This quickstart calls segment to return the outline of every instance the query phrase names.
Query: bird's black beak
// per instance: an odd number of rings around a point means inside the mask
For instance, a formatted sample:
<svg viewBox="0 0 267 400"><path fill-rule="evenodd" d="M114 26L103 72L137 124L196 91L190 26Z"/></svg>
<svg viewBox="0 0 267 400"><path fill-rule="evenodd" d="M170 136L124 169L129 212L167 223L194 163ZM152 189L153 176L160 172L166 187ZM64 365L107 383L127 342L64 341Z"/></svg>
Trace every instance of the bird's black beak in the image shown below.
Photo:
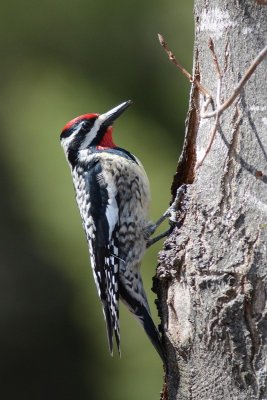
<svg viewBox="0 0 267 400"><path fill-rule="evenodd" d="M115 120L133 103L131 100L129 100L122 103L116 107L105 113L100 115L97 119L102 122L100 123L106 126L112 125Z"/></svg>

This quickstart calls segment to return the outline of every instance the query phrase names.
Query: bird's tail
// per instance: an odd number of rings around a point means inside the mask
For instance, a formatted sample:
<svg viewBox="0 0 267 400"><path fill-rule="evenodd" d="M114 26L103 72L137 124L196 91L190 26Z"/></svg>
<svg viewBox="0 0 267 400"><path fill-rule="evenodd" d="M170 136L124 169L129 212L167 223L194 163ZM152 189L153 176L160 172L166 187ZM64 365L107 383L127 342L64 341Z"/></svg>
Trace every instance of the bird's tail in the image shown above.
<svg viewBox="0 0 267 400"><path fill-rule="evenodd" d="M148 337L161 358L165 365L166 358L161 339L159 333L151 317L149 309L146 298L144 298L147 306L140 302L135 297L131 296L131 292L130 292L121 285L120 288L120 296L122 300L126 305L128 309L132 312L139 322L143 327Z"/></svg>
<svg viewBox="0 0 267 400"><path fill-rule="evenodd" d="M103 304L103 311L106 323L108 342L110 355L113 356L113 334L115 334L115 337L119 355L121 356L120 343L120 336L118 319L115 324L114 322L114 318L112 318L112 314L110 308L108 304Z"/></svg>
<svg viewBox="0 0 267 400"><path fill-rule="evenodd" d="M139 321L142 325L145 331L156 350L161 358L164 364L166 359L164 350L162 344L158 329L156 327L150 315L147 310L144 306L140 306L135 314Z"/></svg>

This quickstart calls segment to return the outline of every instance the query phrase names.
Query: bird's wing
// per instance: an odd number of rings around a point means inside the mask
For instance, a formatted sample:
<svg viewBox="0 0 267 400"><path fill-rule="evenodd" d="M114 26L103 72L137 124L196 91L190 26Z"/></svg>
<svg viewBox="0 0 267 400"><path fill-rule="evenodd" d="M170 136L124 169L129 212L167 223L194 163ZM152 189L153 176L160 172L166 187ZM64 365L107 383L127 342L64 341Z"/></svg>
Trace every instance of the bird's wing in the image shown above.
<svg viewBox="0 0 267 400"><path fill-rule="evenodd" d="M91 264L99 296L103 305L103 310L106 322L110 354L113 354L113 333L114 331L119 353L120 353L119 311L119 289L118 285L119 275L119 247L118 240L116 236L116 227L118 226L119 212L116 196L117 194L115 186L111 182L107 183L103 176L101 164L99 161L93 164L85 176L86 191L90 205L84 213L86 216L83 221L89 245Z"/></svg>

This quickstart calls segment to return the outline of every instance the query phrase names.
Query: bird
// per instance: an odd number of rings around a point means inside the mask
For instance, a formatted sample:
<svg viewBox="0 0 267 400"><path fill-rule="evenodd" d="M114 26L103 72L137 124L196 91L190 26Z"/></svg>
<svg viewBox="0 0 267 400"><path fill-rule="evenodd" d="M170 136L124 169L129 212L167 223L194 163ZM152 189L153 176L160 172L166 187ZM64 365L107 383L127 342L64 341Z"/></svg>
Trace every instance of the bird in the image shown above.
<svg viewBox="0 0 267 400"><path fill-rule="evenodd" d="M60 136L60 141L64 151L71 170L76 198L88 244L91 265L98 295L102 303L103 312L106 323L109 351L113 355L113 340L115 336L119 355L121 355L120 340L119 304L120 300L140 322L163 362L165 362L165 354L159 332L152 319L150 309L142 280L140 268L146 248L150 245L149 241L157 226L149 220L149 208L151 199L149 182L145 171L139 159L127 150L119 147L113 142L113 124L133 102L128 100L102 114L95 113L83 114L73 119L64 126Z"/></svg>

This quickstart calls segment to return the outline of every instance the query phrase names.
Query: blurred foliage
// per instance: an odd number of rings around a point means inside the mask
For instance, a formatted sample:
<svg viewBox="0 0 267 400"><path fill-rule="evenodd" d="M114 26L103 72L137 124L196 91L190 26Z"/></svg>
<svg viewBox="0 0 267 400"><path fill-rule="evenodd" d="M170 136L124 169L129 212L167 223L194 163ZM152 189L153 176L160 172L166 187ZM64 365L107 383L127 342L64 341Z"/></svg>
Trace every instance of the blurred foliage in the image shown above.
<svg viewBox="0 0 267 400"><path fill-rule="evenodd" d="M158 399L162 383L162 368L160 360L143 332L132 316L121 306L122 359L109 357L103 316L88 262L87 247L75 201L69 169L59 144L59 134L64 124L77 115L89 112L104 112L130 97L135 103L115 124L115 142L133 152L143 162L151 182L152 194L151 218L155 220L167 208L170 198L170 187L184 136L184 122L188 104L189 84L167 59L157 40L157 32L163 33L182 64L190 71L192 62L193 28L193 2L155 1L142 2L104 1L24 1L12 0L1 5L0 43L2 56L0 70L1 100L1 221L0 320L0 342L1 350L0 373L0 396L4 399L81 399L90 398L115 400ZM150 287L157 263L156 259L161 243L148 251L143 263L143 275L155 321L157 316Z"/></svg>

